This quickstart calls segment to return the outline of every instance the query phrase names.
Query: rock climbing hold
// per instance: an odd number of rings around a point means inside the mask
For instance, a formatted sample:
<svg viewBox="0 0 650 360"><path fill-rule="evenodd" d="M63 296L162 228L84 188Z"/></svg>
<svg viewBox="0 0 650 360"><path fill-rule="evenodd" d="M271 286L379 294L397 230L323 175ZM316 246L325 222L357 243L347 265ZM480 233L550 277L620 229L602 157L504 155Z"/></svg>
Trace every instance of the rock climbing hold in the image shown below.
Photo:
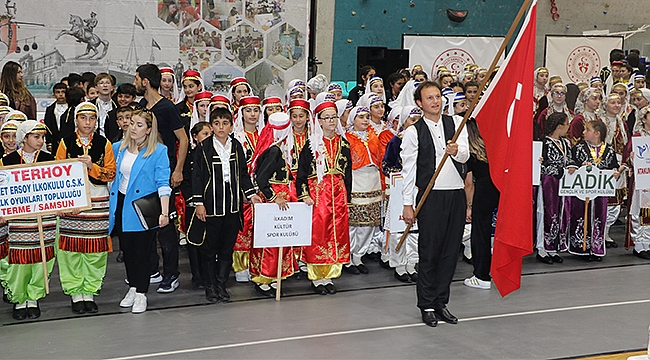
<svg viewBox="0 0 650 360"><path fill-rule="evenodd" d="M364 29L365 29L366 26L365 25L361 25L361 28Z"/></svg>
<svg viewBox="0 0 650 360"><path fill-rule="evenodd" d="M405 18L400 19L403 21L401 22L406 22L407 19Z"/></svg>
<svg viewBox="0 0 650 360"><path fill-rule="evenodd" d="M350 43L352 42L352 39L347 39L347 42Z"/></svg>
<svg viewBox="0 0 650 360"><path fill-rule="evenodd" d="M351 14L354 16L357 14L356 11L352 11Z"/></svg>

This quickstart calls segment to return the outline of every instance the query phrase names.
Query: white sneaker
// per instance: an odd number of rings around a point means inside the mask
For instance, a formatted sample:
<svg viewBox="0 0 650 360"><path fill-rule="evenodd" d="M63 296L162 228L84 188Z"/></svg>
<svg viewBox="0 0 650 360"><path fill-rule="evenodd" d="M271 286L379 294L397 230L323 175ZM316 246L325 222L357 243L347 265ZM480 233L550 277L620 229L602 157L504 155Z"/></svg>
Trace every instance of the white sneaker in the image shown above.
<svg viewBox="0 0 650 360"><path fill-rule="evenodd" d="M135 314L145 312L147 307L147 299L145 294L141 293L135 293L135 298L133 306L131 312Z"/></svg>
<svg viewBox="0 0 650 360"><path fill-rule="evenodd" d="M479 279L475 276L471 276L473 277L464 280L464 285L465 285L472 288L488 290L491 288L491 281L484 281Z"/></svg>
<svg viewBox="0 0 650 360"><path fill-rule="evenodd" d="M136 294L136 288L134 287L130 287L128 291L120 303L120 307L129 308L127 307L132 307L134 303Z"/></svg>
<svg viewBox="0 0 650 360"><path fill-rule="evenodd" d="M236 282L241 283L246 283L250 281L250 274L248 269L238 272L235 273L235 278Z"/></svg>

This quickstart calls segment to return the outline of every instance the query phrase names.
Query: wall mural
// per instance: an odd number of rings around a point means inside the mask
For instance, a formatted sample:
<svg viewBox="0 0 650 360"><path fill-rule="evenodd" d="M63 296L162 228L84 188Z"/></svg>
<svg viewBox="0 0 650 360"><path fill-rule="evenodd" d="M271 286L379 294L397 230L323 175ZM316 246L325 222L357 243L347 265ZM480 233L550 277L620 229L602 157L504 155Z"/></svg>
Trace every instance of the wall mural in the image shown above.
<svg viewBox="0 0 650 360"><path fill-rule="evenodd" d="M4 10L0 7L0 39L0 59L17 61L23 66L24 78L31 92L41 101L39 107L46 105L53 85L71 72L107 72L117 77L119 83L132 82L137 66L148 62L172 67L178 75L189 68L201 71L207 89L214 92L226 92L231 78L244 75L248 78L256 94L262 97L270 95L282 96L284 82L295 78L306 79L307 73L309 0L117 0L113 1L91 0L81 2L77 0L58 0L43 6L42 0L4 0Z"/></svg>

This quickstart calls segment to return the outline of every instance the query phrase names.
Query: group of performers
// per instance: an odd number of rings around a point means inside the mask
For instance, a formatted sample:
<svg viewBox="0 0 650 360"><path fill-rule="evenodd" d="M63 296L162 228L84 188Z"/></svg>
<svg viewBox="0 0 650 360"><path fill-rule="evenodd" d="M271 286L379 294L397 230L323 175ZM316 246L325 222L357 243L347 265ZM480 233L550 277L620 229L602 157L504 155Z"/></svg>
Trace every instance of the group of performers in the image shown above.
<svg viewBox="0 0 650 360"><path fill-rule="evenodd" d="M227 302L231 298L226 286L232 269L236 282L252 282L261 296L276 297L278 278L307 277L315 294L336 294L334 282L344 271L355 276L370 272L364 261L377 261L401 282L418 282L418 233L415 225L398 252L395 247L403 233L391 231L389 202L395 183L391 180L402 173L403 132L424 116L414 97L420 77L428 75L420 70L402 75L404 86L397 92L391 82L388 97L382 79L369 73L355 103L342 98L342 88L333 82L320 93L298 78L287 83L285 97L257 97L245 77L233 78L228 94L214 94L206 90L200 73L191 69L182 74L182 89L176 88L176 75L171 68L160 68L160 95L174 102L190 144L184 158L182 182L175 189L174 207L179 214L178 229L187 240L193 287L204 289L208 302ZM601 261L607 247L617 247L608 232L619 216L621 204L628 206L626 247L634 247L634 255L650 260L650 204L645 191L634 189L631 137L650 135L650 91L632 73L629 79L617 78L607 87L608 79L594 78L587 84L578 84L581 90L573 111L566 103L567 88L558 76L550 77L546 68L535 71L535 137L542 142L542 181L535 194L538 213L535 240L538 260L548 264L563 262L558 253L566 251L592 261ZM76 158L87 167L93 209L82 211L65 211L42 217L45 251L42 260L36 218L3 219L0 228L0 273L5 301L13 304L14 319L39 318L39 300L45 296L45 284L57 258L63 292L70 296L73 313L93 313L98 311L94 298L100 292L106 270L107 255L112 249L109 228L110 188L118 170L110 139L120 141L130 125L135 93L123 90L129 98L111 106L109 96L94 102L82 102L67 110L52 107L58 131L67 119L74 119L74 131L60 134L54 142L45 141L53 135L49 127L9 108L6 96L0 96L1 135L4 153L0 166ZM253 208L255 203L274 203L283 211L299 200L313 207L311 246L261 249L253 246ZM442 67L431 77L441 85L442 114L458 119L480 92L480 83L488 76L487 70L472 64L457 76ZM588 201L558 196L559 182L565 171L572 172L582 165L614 170L618 188L616 196ZM467 222L472 222L472 202L480 200L485 183L473 188L474 179L487 175L487 157L475 124L469 128L470 163L477 174L464 178L467 196ZM476 226L484 248L471 250L475 255L475 276L464 283L470 287L489 289L489 227L496 202L483 210ZM404 203L414 204L413 191L405 191ZM178 287L178 274L172 276L171 291Z"/></svg>
<svg viewBox="0 0 650 360"><path fill-rule="evenodd" d="M633 248L632 253L639 258L650 260L648 228L650 224L650 205L644 200L647 190L635 188L635 174L633 160L632 137L650 135L650 119L647 115L650 110L650 92L647 88L644 75L624 62L623 50L614 49L610 55L610 66L603 69L601 76L592 78L588 83L570 84L579 90L573 111L567 104L567 87L560 76L550 76L547 68L536 69L534 98L535 108L534 122L536 139L543 142L541 162L542 166L540 187L536 190L537 218L535 246L538 260L547 264L564 262L558 253L566 251L588 261L601 261L607 249L619 246L610 236L610 228L618 219L623 205L627 208L625 239L625 249ZM566 171L573 173L577 167L585 166L613 170L616 181L616 196L598 197L586 202L575 197L559 197L558 192L560 180Z"/></svg>

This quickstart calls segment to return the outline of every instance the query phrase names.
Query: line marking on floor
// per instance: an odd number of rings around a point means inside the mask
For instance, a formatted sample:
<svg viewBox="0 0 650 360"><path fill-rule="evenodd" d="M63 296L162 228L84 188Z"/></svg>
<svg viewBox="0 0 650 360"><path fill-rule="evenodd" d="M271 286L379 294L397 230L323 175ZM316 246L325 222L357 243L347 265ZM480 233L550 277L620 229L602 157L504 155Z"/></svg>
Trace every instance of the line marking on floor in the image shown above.
<svg viewBox="0 0 650 360"><path fill-rule="evenodd" d="M194 348L178 350L158 352L154 353L111 358L108 360L125 360L177 355L206 351L210 351L231 348L259 345L292 341L355 334L380 331L401 329L424 326L424 323L415 323L413 324L396 325L362 329L338 331L316 334L295 336L253 341ZM617 306L633 305L638 304L650 303L650 299L636 300L599 304L585 305L548 309L526 311L510 313L481 316L463 319L458 322L466 322L502 318L550 313Z"/></svg>

